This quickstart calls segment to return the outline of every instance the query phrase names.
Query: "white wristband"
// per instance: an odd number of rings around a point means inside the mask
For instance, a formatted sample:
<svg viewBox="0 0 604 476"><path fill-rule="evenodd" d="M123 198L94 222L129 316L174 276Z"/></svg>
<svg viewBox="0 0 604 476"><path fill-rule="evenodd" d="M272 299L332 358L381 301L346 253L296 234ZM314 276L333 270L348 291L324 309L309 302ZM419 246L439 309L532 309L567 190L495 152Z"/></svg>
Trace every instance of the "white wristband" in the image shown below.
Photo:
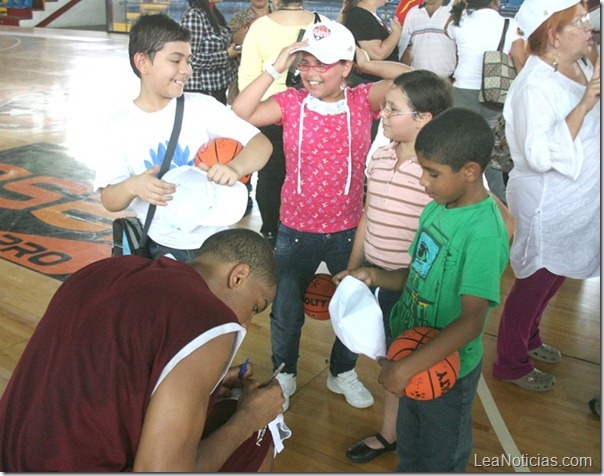
<svg viewBox="0 0 604 476"><path fill-rule="evenodd" d="M273 64L267 63L264 67L264 71L271 75L275 81L276 80L279 79L282 74L283 73L279 73L274 67Z"/></svg>

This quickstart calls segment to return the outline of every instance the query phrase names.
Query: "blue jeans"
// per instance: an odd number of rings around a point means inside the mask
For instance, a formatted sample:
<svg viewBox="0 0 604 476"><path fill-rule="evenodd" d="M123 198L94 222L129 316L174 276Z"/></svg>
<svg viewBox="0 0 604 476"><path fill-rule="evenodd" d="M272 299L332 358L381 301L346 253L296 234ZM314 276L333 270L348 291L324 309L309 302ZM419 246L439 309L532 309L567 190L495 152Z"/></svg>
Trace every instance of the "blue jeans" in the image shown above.
<svg viewBox="0 0 604 476"><path fill-rule="evenodd" d="M415 400L404 396L400 397L397 421L397 453L400 460L396 470L400 472L465 472L472 448L472 408L481 372L481 362L476 369L457 381L451 390L438 399L424 401Z"/></svg>
<svg viewBox="0 0 604 476"><path fill-rule="evenodd" d="M329 272L333 275L345 269L351 252L356 229L327 234L300 232L280 224L277 236L275 254L278 270L278 282L276 295L270 316L271 332L272 362L274 368L285 362L284 373L297 374L297 365L302 327L304 323L303 298L307 286L322 261L326 262ZM333 376L353 369L359 355L351 352L337 337L331 352L330 369Z"/></svg>

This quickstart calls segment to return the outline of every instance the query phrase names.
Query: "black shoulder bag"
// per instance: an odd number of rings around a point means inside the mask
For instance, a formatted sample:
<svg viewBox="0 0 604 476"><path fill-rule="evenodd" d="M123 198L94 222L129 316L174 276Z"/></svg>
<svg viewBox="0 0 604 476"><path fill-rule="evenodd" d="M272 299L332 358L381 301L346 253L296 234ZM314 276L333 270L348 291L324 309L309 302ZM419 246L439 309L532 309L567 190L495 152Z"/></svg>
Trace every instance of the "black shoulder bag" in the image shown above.
<svg viewBox="0 0 604 476"><path fill-rule="evenodd" d="M149 205L148 210L143 227L136 216L119 218L113 221L113 239L112 256L133 255L149 258L148 233L152 220L156 211L156 205ZM182 124L182 120L184 111L184 93L177 100L174 124L168 146L159 172L157 176L159 179L168 171L178 140Z"/></svg>

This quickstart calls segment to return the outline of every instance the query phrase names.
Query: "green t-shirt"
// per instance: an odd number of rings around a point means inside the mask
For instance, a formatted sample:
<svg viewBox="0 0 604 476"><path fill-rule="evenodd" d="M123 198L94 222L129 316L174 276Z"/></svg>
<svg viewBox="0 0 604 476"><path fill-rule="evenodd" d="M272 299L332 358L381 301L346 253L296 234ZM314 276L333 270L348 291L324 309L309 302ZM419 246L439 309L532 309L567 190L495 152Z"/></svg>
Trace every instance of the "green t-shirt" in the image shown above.
<svg viewBox="0 0 604 476"><path fill-rule="evenodd" d="M393 337L415 327L424 326L442 329L459 317L461 310L461 295L476 296L490 301L490 307L498 306L500 299L500 278L507 264L509 256L508 236L500 213L493 199L489 196L485 201L467 206L449 209L434 202L428 203L420 218L419 227L409 251L412 259L409 269L409 276L399 300L391 312L390 324ZM461 364L459 378L469 374L478 364L483 355L482 334L459 349Z"/></svg>

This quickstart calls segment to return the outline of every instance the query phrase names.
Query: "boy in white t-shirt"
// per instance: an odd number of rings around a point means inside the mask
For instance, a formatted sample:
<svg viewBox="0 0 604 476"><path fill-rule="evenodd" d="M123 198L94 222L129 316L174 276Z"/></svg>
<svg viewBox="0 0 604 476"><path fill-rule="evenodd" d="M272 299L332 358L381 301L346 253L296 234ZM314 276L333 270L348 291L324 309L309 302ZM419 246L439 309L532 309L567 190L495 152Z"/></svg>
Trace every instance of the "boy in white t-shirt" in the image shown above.
<svg viewBox="0 0 604 476"><path fill-rule="evenodd" d="M142 15L130 31L129 51L130 63L134 72L140 79L140 93L134 101L126 105L111 118L106 131L94 183L95 189L100 189L101 201L108 211L119 212L131 206L141 222L145 221L149 204L157 205L158 209L149 230L151 256L155 258L170 253L178 260L185 261L193 257L206 238L226 226L208 226L201 222L197 228L174 226L174 220L165 220L161 207L170 207L170 203L178 191L175 184L156 177L164 157L174 122L176 103L191 73L190 60L191 56L190 31L165 15ZM195 156L199 148L215 137L229 137L237 140L245 147L228 165L201 166L207 173L207 179L222 187L241 187L238 179L262 168L273 150L270 142L258 129L240 118L215 99L205 95L186 93L185 98L184 113L181 130L170 168L195 165ZM172 216L181 214L186 221L186 210L171 210ZM233 203L223 201L212 206L232 207Z"/></svg>

